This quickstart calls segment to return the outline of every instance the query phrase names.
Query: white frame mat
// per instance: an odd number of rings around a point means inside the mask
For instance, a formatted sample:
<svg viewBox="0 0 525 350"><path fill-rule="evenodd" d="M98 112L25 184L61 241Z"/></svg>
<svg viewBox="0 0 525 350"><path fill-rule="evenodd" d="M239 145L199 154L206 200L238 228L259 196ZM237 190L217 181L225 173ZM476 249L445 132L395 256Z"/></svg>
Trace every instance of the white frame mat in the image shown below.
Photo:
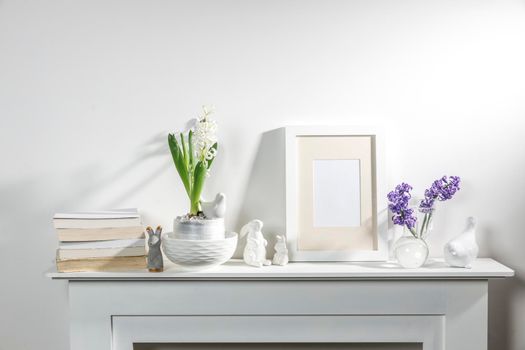
<svg viewBox="0 0 525 350"><path fill-rule="evenodd" d="M290 261L386 261L388 257L388 213L384 180L384 148L382 131L377 128L371 127L337 126L291 126L285 128L286 190L286 234L289 247ZM374 221L375 245L373 249L331 250L322 249L316 250L312 249L304 250L299 249L298 240L300 236L299 227L299 170L298 147L298 138L306 136L332 136L336 137L345 136L371 136L373 144L371 157L373 164L372 176L374 208L373 213Z"/></svg>

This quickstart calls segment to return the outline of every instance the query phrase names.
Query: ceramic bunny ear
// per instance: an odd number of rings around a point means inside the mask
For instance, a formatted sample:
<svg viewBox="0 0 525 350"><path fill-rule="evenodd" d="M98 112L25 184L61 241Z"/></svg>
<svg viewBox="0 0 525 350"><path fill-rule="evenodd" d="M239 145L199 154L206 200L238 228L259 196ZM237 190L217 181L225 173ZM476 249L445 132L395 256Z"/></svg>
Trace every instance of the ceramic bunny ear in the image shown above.
<svg viewBox="0 0 525 350"><path fill-rule="evenodd" d="M156 229L155 233L156 235L160 235L162 232L162 227L159 225ZM151 228L150 229L152 232Z"/></svg>
<svg viewBox="0 0 525 350"><path fill-rule="evenodd" d="M250 222L243 226L240 232L240 238L244 237L247 234L251 231L252 231L256 232L261 230L263 227L263 223L261 220L255 219L253 220L250 221Z"/></svg>
<svg viewBox="0 0 525 350"><path fill-rule="evenodd" d="M149 225L146 229L146 231L149 232L147 233L151 235L154 234L153 230Z"/></svg>
<svg viewBox="0 0 525 350"><path fill-rule="evenodd" d="M245 225L241 228L240 234L240 238L243 238L249 231L251 225L250 224L252 223L249 223Z"/></svg>

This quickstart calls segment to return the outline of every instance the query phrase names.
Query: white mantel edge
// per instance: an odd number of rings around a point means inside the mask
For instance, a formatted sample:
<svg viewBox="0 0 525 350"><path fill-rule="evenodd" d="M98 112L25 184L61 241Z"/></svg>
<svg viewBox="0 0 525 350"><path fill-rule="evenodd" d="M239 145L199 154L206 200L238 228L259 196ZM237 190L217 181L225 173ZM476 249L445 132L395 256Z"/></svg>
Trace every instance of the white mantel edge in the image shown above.
<svg viewBox="0 0 525 350"><path fill-rule="evenodd" d="M45 275L51 279L64 280L98 280L102 281L127 280L247 280L363 280L370 279L374 280L401 279L489 279L510 277L514 276L514 271L493 259L482 258L474 261L471 269L449 267L440 259L434 259L424 267L415 269L404 269L394 262L300 262L290 263L285 266L273 266L258 268L245 265L241 260L232 260L223 265L210 270L200 271L182 271L174 265L168 262L163 273L151 273L146 270L118 272L83 272L61 273L52 271Z"/></svg>

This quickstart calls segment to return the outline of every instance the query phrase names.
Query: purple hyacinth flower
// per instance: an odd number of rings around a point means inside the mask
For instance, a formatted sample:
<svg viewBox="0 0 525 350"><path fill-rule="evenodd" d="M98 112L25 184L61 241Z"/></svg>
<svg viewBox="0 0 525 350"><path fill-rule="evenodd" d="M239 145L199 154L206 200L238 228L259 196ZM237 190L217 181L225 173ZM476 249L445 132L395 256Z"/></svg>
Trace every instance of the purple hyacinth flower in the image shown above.
<svg viewBox="0 0 525 350"><path fill-rule="evenodd" d="M440 201L444 201L448 200L452 198L456 192L460 190L460 183L461 179L457 176L444 176L439 179L434 181L429 189L425 190L425 198L421 202L419 208L422 212L427 213L432 210L436 200Z"/></svg>
<svg viewBox="0 0 525 350"><path fill-rule="evenodd" d="M413 209L408 208L409 201L411 197L410 191L412 190L412 186L406 183L402 183L397 185L395 189L388 194L387 197L389 201L389 208L393 214L392 219L393 223L397 225L406 226L410 229L414 227L416 223L417 219L413 214Z"/></svg>

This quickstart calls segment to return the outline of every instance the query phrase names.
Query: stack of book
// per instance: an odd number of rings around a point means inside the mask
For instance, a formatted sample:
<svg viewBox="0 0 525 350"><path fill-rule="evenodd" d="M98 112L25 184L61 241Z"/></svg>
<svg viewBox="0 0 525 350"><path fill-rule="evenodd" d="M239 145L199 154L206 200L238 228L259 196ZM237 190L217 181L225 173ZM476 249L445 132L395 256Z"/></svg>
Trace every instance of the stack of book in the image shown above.
<svg viewBox="0 0 525 350"><path fill-rule="evenodd" d="M136 209L93 212L59 213L55 214L53 221L58 237L59 243L56 260L58 272L105 271L117 271L143 269L147 268L145 245L145 237L140 215Z"/></svg>

